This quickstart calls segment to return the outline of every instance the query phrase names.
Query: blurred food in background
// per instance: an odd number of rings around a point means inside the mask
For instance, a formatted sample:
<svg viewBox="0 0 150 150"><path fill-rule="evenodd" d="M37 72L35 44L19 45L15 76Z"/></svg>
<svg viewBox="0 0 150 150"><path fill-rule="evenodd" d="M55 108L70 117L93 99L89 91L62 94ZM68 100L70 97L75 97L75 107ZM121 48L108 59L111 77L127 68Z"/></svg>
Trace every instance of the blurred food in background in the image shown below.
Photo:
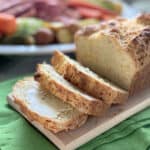
<svg viewBox="0 0 150 150"><path fill-rule="evenodd" d="M79 29L84 26L95 24L99 23L101 21L111 19L116 17L120 15L122 10L122 7L120 3L113 2L110 0L31 0L9 0L9 4L5 0L1 0L0 3L0 44L34 44L43 45L53 43L69 43L73 42L74 33Z"/></svg>

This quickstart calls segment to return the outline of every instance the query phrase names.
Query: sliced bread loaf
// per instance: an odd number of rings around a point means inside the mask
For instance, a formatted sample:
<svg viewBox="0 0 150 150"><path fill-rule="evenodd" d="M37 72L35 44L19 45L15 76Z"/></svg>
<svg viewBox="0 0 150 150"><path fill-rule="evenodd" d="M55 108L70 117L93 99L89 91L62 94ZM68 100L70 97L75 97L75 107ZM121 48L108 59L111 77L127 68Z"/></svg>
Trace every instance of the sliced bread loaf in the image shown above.
<svg viewBox="0 0 150 150"><path fill-rule="evenodd" d="M58 51L56 51L53 56L51 60L51 63L55 69L59 74L63 75L65 79L66 79L72 83L77 86L84 91L93 96L104 101L109 104L116 103L120 103L124 102L127 98L128 96L128 92L125 92L127 91L121 89L108 81L102 78L87 68L81 65L77 62L64 55L64 54Z"/></svg>
<svg viewBox="0 0 150 150"><path fill-rule="evenodd" d="M103 76L125 89L128 90L131 95L138 92L147 87L150 86L150 28L149 24L150 20L150 14L148 14L135 19L130 20L126 19L116 20L112 21L108 21L102 24L95 30L93 29L88 32L89 28L80 30L76 35L75 40L77 51L77 60L85 66L89 67L91 69L95 72L102 76Z"/></svg>
<svg viewBox="0 0 150 150"><path fill-rule="evenodd" d="M85 113L86 114L98 116L102 114L109 106L110 105L105 104L102 100L97 99L84 93L78 89L66 80L60 75L55 71L53 67L47 64L39 64L37 67L37 71L34 77L35 77L35 80L39 82L43 88L44 88L51 92L51 93L65 102L69 103L70 104L81 112Z"/></svg>
<svg viewBox="0 0 150 150"><path fill-rule="evenodd" d="M25 79L17 82L12 91L11 96L14 100L15 103L19 106L21 111L26 115L29 120L38 122L39 123L45 128L56 133L65 130L74 129L82 125L86 122L88 116L80 112L76 109L74 108L70 105L62 101L49 93L47 93L40 87L38 82L34 81L33 78L27 78Z"/></svg>

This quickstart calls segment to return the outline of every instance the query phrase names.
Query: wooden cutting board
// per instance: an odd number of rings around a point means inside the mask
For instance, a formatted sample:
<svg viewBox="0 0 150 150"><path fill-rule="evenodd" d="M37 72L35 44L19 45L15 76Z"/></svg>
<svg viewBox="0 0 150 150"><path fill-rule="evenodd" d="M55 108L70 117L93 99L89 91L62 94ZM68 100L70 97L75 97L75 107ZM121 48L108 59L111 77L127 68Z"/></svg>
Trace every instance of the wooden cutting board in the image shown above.
<svg viewBox="0 0 150 150"><path fill-rule="evenodd" d="M72 150L78 147L92 139L97 136L108 130L121 122L131 116L149 106L150 106L150 89L148 89L146 90L140 94L130 98L129 99L125 104L116 106L112 106L112 107L105 116L98 118L94 117L90 117L85 125L75 130L67 132L63 132L56 134L53 133L49 131L44 128L37 122L29 122L34 126L41 132L59 148L59 149L64 150ZM26 115L21 112L18 106L14 103L13 99L9 96L8 97L8 103L15 109L19 112L29 121Z"/></svg>

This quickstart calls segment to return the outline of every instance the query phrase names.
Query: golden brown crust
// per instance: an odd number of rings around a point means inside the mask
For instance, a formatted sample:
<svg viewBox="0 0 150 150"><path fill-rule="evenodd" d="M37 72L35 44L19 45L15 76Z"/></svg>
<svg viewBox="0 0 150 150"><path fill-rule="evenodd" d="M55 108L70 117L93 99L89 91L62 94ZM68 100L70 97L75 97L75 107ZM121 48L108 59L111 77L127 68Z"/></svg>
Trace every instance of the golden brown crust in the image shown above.
<svg viewBox="0 0 150 150"><path fill-rule="evenodd" d="M34 76L35 80L39 82L40 83L42 87L51 92L51 93L65 102L66 102L72 105L73 107L86 114L97 116L99 116L103 114L108 108L109 106L101 101L101 100L95 98L89 97L91 98L88 98L82 95L76 93L70 90L69 87L67 88L62 84L59 83L55 80L50 77L51 76L47 77L45 74L41 69L40 65L38 65L36 74Z"/></svg>
<svg viewBox="0 0 150 150"><path fill-rule="evenodd" d="M141 70L136 73L133 79L129 92L130 95L132 95L141 91L145 89L146 88L150 87L150 63L147 65Z"/></svg>
<svg viewBox="0 0 150 150"><path fill-rule="evenodd" d="M140 14L137 18L137 22L141 24L148 25L150 25L150 13L144 13Z"/></svg>
<svg viewBox="0 0 150 150"><path fill-rule="evenodd" d="M89 25L91 26L84 27L78 31L75 35L75 37L78 36L88 36L96 32L100 29L100 26L98 25Z"/></svg>
<svg viewBox="0 0 150 150"><path fill-rule="evenodd" d="M73 119L63 123L60 123L52 119L51 119L41 116L38 113L34 112L30 109L28 107L26 104L26 103L14 96L13 95L14 101L19 107L21 111L22 112L26 115L27 119L32 122L35 121L39 123L41 125L46 129L51 131L55 133L57 133L64 130L66 131L71 129L75 129L75 128L79 127L85 123L87 119L87 115L81 114L73 118Z"/></svg>
<svg viewBox="0 0 150 150"><path fill-rule="evenodd" d="M128 93L124 91L116 90L111 87L111 84L110 86L106 84L105 84L98 80L83 72L79 70L77 66L76 66L70 62L65 57L61 52L57 51L56 51L53 56L51 60L51 62L53 66L56 70L59 73L64 76L65 80L66 79L84 91L85 91L89 94L99 99L101 99L105 101L105 103L109 104L116 103L122 103L127 99L128 95Z"/></svg>
<svg viewBox="0 0 150 150"><path fill-rule="evenodd" d="M108 20L109 21L104 21L99 24L95 25L91 25L84 27L79 30L78 31L75 36L75 38L78 36L89 36L96 32L98 32L98 31L107 29L111 28L118 27L118 26L120 22L124 22L125 20L125 19L121 17L117 17L116 19Z"/></svg>
<svg viewBox="0 0 150 150"><path fill-rule="evenodd" d="M144 67L148 64L150 63L150 58L149 60L150 56L150 27L145 27L144 29L140 30L138 35L137 35L133 38L132 39L129 43L127 48L128 52L129 52L136 63L138 70L139 70Z"/></svg>

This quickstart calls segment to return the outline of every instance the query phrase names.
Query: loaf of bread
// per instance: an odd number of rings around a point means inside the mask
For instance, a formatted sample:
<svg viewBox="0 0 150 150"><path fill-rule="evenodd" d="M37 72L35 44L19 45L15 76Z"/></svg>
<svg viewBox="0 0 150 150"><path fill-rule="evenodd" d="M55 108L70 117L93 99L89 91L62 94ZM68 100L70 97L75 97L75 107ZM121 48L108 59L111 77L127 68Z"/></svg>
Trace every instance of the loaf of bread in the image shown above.
<svg viewBox="0 0 150 150"><path fill-rule="evenodd" d="M149 24L150 14L142 15L135 19L130 20L126 19L118 19L105 22L102 23L98 26L94 27L88 27L81 30L76 34L75 39L76 46L77 52L77 60L82 64L91 69L100 75L108 79L123 88L129 91L130 95L131 95L149 86L150 86L150 28Z"/></svg>
<svg viewBox="0 0 150 150"><path fill-rule="evenodd" d="M43 127L55 133L65 130L74 129L78 127L79 127L85 123L87 119L87 115L84 114L80 112L69 104L65 103L59 99L43 90L39 85L40 84L32 79L34 78L25 78L24 80L18 81L14 87L12 92L10 95L12 98L15 104L19 106L21 112L22 112L26 115L28 120L37 122Z"/></svg>
<svg viewBox="0 0 150 150"><path fill-rule="evenodd" d="M120 103L125 102L128 96L128 93L113 84L102 78L87 68L81 65L77 62L64 55L64 54L58 51L56 51L52 57L51 62L51 63L57 72L61 75L67 80L71 82L73 84L89 94L99 99L101 99L106 102L105 103L109 104L116 103Z"/></svg>
<svg viewBox="0 0 150 150"><path fill-rule="evenodd" d="M45 89L57 97L61 99L61 100L70 104L75 108L84 113L90 115L100 116L101 115L106 111L109 106L110 105L105 104L102 100L98 99L84 93L78 89L66 80L60 75L55 71L53 67L47 64L39 64L37 67L37 71L34 77L36 81L38 81L44 89Z"/></svg>

